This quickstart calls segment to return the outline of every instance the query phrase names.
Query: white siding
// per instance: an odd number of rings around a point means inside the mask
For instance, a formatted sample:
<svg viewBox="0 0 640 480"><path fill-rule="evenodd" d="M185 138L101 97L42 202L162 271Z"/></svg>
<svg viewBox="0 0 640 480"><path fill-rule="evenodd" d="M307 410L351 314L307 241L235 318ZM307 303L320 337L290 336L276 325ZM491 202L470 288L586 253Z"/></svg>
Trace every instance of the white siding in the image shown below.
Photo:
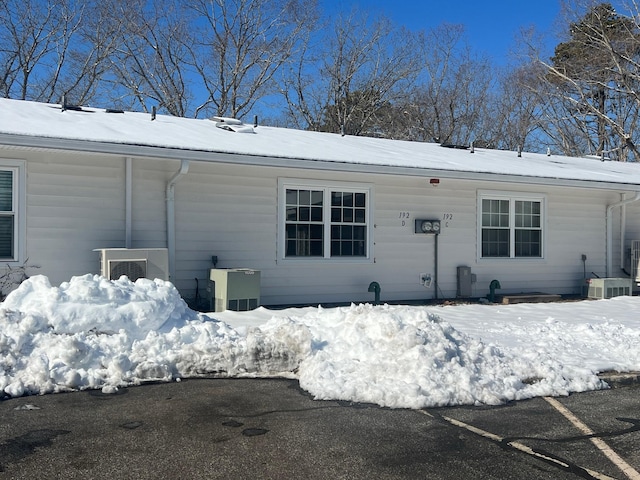
<svg viewBox="0 0 640 480"><path fill-rule="evenodd" d="M432 187L425 178L284 170L256 167L236 167L198 164L194 166L176 188L178 243L176 283L187 296L193 295L196 277L200 279L200 288L203 295L211 255L218 255L218 267L247 267L262 270L262 299L265 304L297 304L329 302L372 301L374 295L366 290L371 281L380 282L382 301L429 299L435 297L435 288L426 289L419 284L419 273L435 273L434 254L435 236L414 234L414 218L443 218L443 230L438 239L438 270L439 298L456 296L456 267L467 264L477 276L474 295L486 296L491 280L498 279L502 286L500 293L532 292L561 293L580 293L586 266L587 276L593 272L603 276L605 269L605 205L616 200L616 194L557 187L506 186L495 183L443 180L438 187ZM373 184L374 226L373 262L336 263L317 261L277 261L277 183L279 177L347 182ZM546 255L544 259L477 259L477 191L486 189L524 193L545 194L547 216L545 225ZM588 256L584 266L581 254Z"/></svg>
<svg viewBox="0 0 640 480"><path fill-rule="evenodd" d="M27 160L27 250L28 264L40 267L29 271L29 274L46 274L54 285L67 280L72 276L98 271L98 254L91 249L103 247L124 246L124 160L105 157L83 157L79 155L56 152L20 152L20 158ZM17 156L15 150L10 155Z"/></svg>
<svg viewBox="0 0 640 480"><path fill-rule="evenodd" d="M442 219L442 232L438 238L438 297L447 298L456 296L456 266L467 265L477 277L473 295L486 296L492 279L500 280L502 288L499 293L535 292L558 293L579 293L584 281L582 254L587 255L586 274L604 275L606 262L606 205L619 201L619 193L584 189L519 185L442 179L437 187L430 186L427 178L304 170L191 162L188 174L180 178L175 188L176 234L176 273L173 281L186 299L194 298L197 278L201 296L206 296L206 285L212 254L218 257L218 267L246 267L261 270L263 305L373 301L374 295L366 290L372 280L380 283L382 301L432 299L436 290L419 285L419 273L435 274L435 236L414 233L414 218ZM12 150L6 157L27 160L27 254L30 264L41 265L41 269L32 273L44 273L55 284L84 273L98 273L98 258L93 249L125 246L125 159L121 157ZM277 257L278 223L278 178L349 182L372 185L372 257L371 262L279 261ZM477 199L479 190L542 194L546 200L545 259L477 259ZM166 247L166 183L180 168L180 160L133 159L132 248ZM640 237L640 206L629 206L628 239Z"/></svg>

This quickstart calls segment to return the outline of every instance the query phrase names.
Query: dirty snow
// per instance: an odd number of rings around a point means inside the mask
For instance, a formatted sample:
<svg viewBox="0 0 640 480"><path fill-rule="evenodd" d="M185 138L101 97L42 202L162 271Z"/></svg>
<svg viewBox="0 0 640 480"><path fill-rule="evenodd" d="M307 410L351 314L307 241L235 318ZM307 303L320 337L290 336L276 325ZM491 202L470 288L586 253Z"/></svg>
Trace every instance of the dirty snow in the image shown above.
<svg viewBox="0 0 640 480"><path fill-rule="evenodd" d="M542 395L559 395L607 387L595 374L612 369L620 371L640 370L640 321L636 313L640 306L639 297L620 297L608 300L542 304L435 306L354 305L336 308L307 307L282 310L259 309L249 312L198 313L189 309L172 284L161 280L109 281L97 275L77 276L56 288L43 275L29 278L0 305L0 385L5 397L100 388L106 393L148 381L175 381L192 376L257 377L294 377L314 398L368 402L390 407L416 408L466 404L495 404Z"/></svg>

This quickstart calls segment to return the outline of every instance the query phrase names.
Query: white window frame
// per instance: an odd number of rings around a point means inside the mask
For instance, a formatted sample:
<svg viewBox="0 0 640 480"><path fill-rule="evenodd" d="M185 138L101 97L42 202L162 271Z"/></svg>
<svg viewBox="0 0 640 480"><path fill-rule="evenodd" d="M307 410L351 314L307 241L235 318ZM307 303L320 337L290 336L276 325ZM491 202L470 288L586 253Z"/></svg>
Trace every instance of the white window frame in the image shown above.
<svg viewBox="0 0 640 480"><path fill-rule="evenodd" d="M373 186L370 184L302 179L278 178L278 224L277 261L283 263L329 263L373 263L373 232L374 228L373 221ZM311 189L324 190L323 203L323 256L286 256L286 189L296 189L300 190ZM366 194L366 256L331 256L331 191L340 191Z"/></svg>
<svg viewBox="0 0 640 480"><path fill-rule="evenodd" d="M495 262L506 261L538 262L542 261L546 258L547 240L547 199L545 194L515 192L495 191L478 191L477 200L477 260L480 262L487 262L491 261ZM509 237L510 241L509 248L509 256L500 257L496 256L490 256L486 257L482 255L483 248L482 237L483 228L482 223L482 206L483 200L505 200L509 201ZM542 246L541 247L541 256L515 256L515 201L531 201L540 203L540 210L541 218L540 225Z"/></svg>
<svg viewBox="0 0 640 480"><path fill-rule="evenodd" d="M0 159L0 171L12 171L12 210L9 212L0 212L0 215L8 215L13 217L13 257L0 258L0 263L5 265L14 266L18 266L23 265L26 261L26 162L22 160Z"/></svg>

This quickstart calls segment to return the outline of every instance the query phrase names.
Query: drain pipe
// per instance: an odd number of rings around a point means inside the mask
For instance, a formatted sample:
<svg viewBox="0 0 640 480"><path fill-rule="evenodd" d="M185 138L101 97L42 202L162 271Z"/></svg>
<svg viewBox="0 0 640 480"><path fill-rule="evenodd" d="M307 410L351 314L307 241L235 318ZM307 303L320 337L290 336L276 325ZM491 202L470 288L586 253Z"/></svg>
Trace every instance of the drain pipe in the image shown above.
<svg viewBox="0 0 640 480"><path fill-rule="evenodd" d="M640 201L640 192L636 192L633 198L625 199L623 194L621 194L621 200L618 202L607 206L606 213L606 277L612 277L613 253L613 209L617 207L621 207L630 203ZM624 245L624 237L626 232L622 230L622 224L621 227L621 245Z"/></svg>
<svg viewBox="0 0 640 480"><path fill-rule="evenodd" d="M125 160L125 248L130 249L132 246L132 157L126 157Z"/></svg>
<svg viewBox="0 0 640 480"><path fill-rule="evenodd" d="M174 282L175 266L176 243L175 236L176 231L175 222L175 186L180 178L188 172L189 168L189 160L181 160L180 170L169 180L166 187L167 241L168 256L169 270L169 280Z"/></svg>

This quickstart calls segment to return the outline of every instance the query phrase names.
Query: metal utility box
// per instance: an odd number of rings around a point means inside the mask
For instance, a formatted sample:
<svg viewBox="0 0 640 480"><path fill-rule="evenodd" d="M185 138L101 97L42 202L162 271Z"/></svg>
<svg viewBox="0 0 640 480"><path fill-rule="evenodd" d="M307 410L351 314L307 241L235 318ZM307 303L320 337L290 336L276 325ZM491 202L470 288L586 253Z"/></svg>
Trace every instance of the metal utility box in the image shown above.
<svg viewBox="0 0 640 480"><path fill-rule="evenodd" d="M606 299L618 296L631 296L633 286L631 278L592 278L588 280L588 298L595 299Z"/></svg>
<svg viewBox="0 0 640 480"><path fill-rule="evenodd" d="M208 290L211 310L217 312L228 310L239 311L246 311L256 309L260 304L260 271L246 268L233 268L229 269L210 269Z"/></svg>
<svg viewBox="0 0 640 480"><path fill-rule="evenodd" d="M471 297L472 293L472 278L471 268L467 266L457 266L457 297L464 298Z"/></svg>

